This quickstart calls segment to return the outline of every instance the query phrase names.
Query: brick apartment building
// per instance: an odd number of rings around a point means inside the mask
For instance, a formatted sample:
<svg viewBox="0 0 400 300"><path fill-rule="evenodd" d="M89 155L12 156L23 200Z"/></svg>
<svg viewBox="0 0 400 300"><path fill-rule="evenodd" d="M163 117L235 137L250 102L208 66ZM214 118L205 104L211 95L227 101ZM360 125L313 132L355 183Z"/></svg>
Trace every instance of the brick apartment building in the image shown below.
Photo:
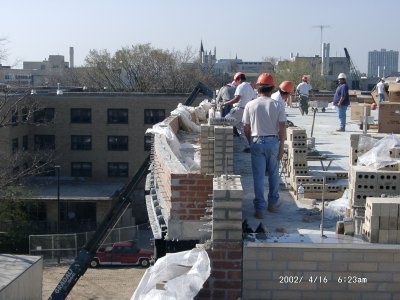
<svg viewBox="0 0 400 300"><path fill-rule="evenodd" d="M145 134L146 129L159 122L188 97L186 94L101 93L65 92L58 96L55 91L44 93L38 92L33 96L42 110L34 113L33 120L39 126L28 124L19 125L0 128L0 152L4 158L19 151L29 151L46 148L51 149L55 155L54 165L60 165L60 176L61 226L72 218L80 230L93 230L101 221L111 206L112 195L132 178L148 154L150 147L150 140ZM43 230L54 231L57 218L57 171L50 165L45 176L36 176L28 189L29 197L35 201L29 212L34 220L42 224ZM14 113L14 118L23 118L23 112ZM141 201L134 209L144 209ZM132 218L128 218L127 225L132 225ZM141 216L146 215L141 211L135 214ZM24 167L22 162L20 168Z"/></svg>

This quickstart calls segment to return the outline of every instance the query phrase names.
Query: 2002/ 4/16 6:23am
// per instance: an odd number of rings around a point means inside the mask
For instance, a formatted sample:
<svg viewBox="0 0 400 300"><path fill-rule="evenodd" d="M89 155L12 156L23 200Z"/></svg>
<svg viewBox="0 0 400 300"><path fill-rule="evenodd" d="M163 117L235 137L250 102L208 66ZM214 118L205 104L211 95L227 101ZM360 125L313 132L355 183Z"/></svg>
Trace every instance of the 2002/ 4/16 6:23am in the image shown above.
<svg viewBox="0 0 400 300"><path fill-rule="evenodd" d="M327 276L306 276L308 277L300 276L289 276L285 275L283 276L279 276L279 283L286 284L288 283L293 284L299 284L303 282L316 283L327 283L332 280L327 278ZM336 280L336 282L340 284L342 283L355 284L353 283L360 284L364 284L368 282L367 278L350 275L346 275L344 276L338 276Z"/></svg>

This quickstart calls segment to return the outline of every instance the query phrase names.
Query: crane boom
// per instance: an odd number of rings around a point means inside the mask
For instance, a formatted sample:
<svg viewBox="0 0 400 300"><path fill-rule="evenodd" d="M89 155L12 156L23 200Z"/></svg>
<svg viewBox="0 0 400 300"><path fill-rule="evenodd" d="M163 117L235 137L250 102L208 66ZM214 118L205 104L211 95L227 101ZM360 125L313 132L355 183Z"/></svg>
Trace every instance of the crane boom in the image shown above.
<svg viewBox="0 0 400 300"><path fill-rule="evenodd" d="M352 89L360 89L360 81L361 77L360 73L356 67L351 59L350 55L347 49L348 48L344 48L345 55L350 69L350 76L352 81L351 85Z"/></svg>

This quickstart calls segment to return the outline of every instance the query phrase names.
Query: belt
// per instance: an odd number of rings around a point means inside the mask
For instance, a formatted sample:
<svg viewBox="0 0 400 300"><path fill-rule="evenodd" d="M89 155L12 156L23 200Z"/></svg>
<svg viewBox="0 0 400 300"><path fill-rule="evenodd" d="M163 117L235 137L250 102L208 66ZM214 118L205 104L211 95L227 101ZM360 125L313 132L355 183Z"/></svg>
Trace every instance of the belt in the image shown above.
<svg viewBox="0 0 400 300"><path fill-rule="evenodd" d="M253 138L260 138L275 137L279 137L276 135L266 135L264 136L253 136Z"/></svg>
<svg viewBox="0 0 400 300"><path fill-rule="evenodd" d="M240 109L244 109L244 107L237 107Z"/></svg>

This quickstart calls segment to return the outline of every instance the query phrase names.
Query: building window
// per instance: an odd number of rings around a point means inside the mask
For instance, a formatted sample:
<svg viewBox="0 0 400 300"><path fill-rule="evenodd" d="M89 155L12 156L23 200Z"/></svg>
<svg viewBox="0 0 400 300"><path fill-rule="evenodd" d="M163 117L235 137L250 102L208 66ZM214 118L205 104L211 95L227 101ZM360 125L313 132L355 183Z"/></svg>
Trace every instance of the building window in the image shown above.
<svg viewBox="0 0 400 300"><path fill-rule="evenodd" d="M128 149L128 136L108 136L108 150L111 151L127 151Z"/></svg>
<svg viewBox="0 0 400 300"><path fill-rule="evenodd" d="M91 123L91 117L92 119L91 113L91 109L87 108L71 108L71 123Z"/></svg>
<svg viewBox="0 0 400 300"><path fill-rule="evenodd" d="M28 121L28 114L29 116L28 108L24 107L23 109L22 107L21 113L22 121L24 122Z"/></svg>
<svg viewBox="0 0 400 300"><path fill-rule="evenodd" d="M145 135L144 138L144 151L149 151L151 150L152 142L152 136L150 135Z"/></svg>
<svg viewBox="0 0 400 300"><path fill-rule="evenodd" d="M19 143L18 138L14 138L13 140L12 138L12 152L14 155L17 151L18 153Z"/></svg>
<svg viewBox="0 0 400 300"><path fill-rule="evenodd" d="M55 109L53 108L43 108L45 109L41 109L34 112L33 117L34 123L45 123L52 122L54 119L55 113Z"/></svg>
<svg viewBox="0 0 400 300"><path fill-rule="evenodd" d="M53 135L35 135L34 138L34 149L37 150L54 150L55 148L55 136Z"/></svg>
<svg viewBox="0 0 400 300"><path fill-rule="evenodd" d="M22 149L23 151L27 151L28 149L28 135L24 135L22 138Z"/></svg>
<svg viewBox="0 0 400 300"><path fill-rule="evenodd" d="M128 163L116 162L111 162L113 163L108 163L108 176L111 177L128 177L129 174L128 169Z"/></svg>
<svg viewBox="0 0 400 300"><path fill-rule="evenodd" d="M71 176L76 177L92 177L92 163L90 162L71 162Z"/></svg>
<svg viewBox="0 0 400 300"><path fill-rule="evenodd" d="M144 124L155 124L164 120L165 118L165 110L163 109L145 109L144 112Z"/></svg>
<svg viewBox="0 0 400 300"><path fill-rule="evenodd" d="M108 109L107 113L108 117L108 124L128 124L128 109Z"/></svg>
<svg viewBox="0 0 400 300"><path fill-rule="evenodd" d="M11 118L11 121L12 125L16 125L18 121L18 110L13 110Z"/></svg>
<svg viewBox="0 0 400 300"><path fill-rule="evenodd" d="M92 150L92 137L89 135L72 135L71 138L71 150Z"/></svg>

